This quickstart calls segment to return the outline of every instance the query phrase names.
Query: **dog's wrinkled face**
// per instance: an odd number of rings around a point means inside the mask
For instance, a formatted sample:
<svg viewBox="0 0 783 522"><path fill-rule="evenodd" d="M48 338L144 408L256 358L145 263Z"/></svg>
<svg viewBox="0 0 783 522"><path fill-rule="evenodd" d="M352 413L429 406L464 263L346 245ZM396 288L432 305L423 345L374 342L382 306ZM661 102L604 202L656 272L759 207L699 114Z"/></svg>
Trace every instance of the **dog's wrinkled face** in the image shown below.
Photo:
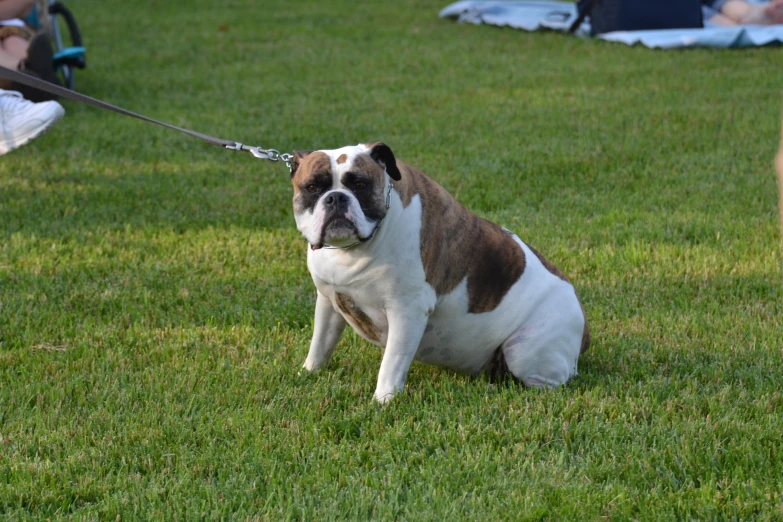
<svg viewBox="0 0 783 522"><path fill-rule="evenodd" d="M382 143L371 145L358 145L339 149L310 152L295 152L292 173L294 214L298 229L310 244L314 251L326 245L345 246L371 237L375 228L386 213L387 173L393 179L401 179L392 151Z"/></svg>

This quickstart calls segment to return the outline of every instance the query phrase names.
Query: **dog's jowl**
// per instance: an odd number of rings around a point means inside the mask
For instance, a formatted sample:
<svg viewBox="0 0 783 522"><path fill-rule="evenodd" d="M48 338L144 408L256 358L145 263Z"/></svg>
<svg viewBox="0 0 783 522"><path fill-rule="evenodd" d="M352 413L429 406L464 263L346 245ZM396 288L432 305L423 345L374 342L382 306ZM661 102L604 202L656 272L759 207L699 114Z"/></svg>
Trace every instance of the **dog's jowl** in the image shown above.
<svg viewBox="0 0 783 522"><path fill-rule="evenodd" d="M572 285L555 266L509 231L468 211L427 175L396 160L388 145L380 143L331 150L296 152L292 172L296 226L309 243L307 265L317 288L314 333L304 368L312 372L328 362L347 323L361 336L384 349L374 398L384 403L403 388L412 360L473 374L501 369L529 386L544 387L561 385L576 373L578 356L589 347L589 332L583 311Z"/></svg>

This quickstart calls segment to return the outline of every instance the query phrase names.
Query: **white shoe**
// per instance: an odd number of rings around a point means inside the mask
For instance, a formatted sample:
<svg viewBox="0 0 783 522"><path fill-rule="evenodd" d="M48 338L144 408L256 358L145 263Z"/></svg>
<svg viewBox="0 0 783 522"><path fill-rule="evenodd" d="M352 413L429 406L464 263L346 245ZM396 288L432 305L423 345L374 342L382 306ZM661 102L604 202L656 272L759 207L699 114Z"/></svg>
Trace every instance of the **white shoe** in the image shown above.
<svg viewBox="0 0 783 522"><path fill-rule="evenodd" d="M13 91L0 90L0 156L24 145L47 130L63 116L65 112L62 106L55 101L49 101L38 103L33 103L24 99L20 93Z"/></svg>

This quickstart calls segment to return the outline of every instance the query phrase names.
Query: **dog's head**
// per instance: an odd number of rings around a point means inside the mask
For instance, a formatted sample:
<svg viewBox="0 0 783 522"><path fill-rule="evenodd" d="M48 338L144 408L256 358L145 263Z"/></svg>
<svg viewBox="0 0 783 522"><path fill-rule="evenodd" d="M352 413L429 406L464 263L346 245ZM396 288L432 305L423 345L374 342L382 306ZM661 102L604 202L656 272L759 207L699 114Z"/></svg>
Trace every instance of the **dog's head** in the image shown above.
<svg viewBox="0 0 783 522"><path fill-rule="evenodd" d="M294 191L293 204L297 227L310 244L313 250L321 248L325 245L344 246L371 238L377 226L386 214L386 199L389 190L387 176L394 180L401 180L394 155L388 146L380 142L370 145L357 145L334 150L312 151L298 151L294 153L291 177Z"/></svg>

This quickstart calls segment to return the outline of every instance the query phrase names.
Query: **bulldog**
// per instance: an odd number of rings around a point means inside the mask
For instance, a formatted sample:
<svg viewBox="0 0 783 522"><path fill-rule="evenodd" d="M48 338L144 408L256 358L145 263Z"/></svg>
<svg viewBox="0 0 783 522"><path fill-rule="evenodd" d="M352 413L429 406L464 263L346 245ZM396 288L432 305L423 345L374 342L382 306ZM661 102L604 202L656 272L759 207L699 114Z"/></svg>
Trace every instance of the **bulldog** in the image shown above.
<svg viewBox="0 0 783 522"><path fill-rule="evenodd" d="M328 150L295 152L292 162L293 206L297 227L308 242L307 265L317 290L313 336L303 368L313 372L328 363L345 327L349 324L360 336L383 350L374 398L383 404L403 389L411 363L416 361L470 374L510 375L530 387L555 387L563 384L577 372L577 359L588 347L591 339L584 312L569 279L538 252L509 231L468 211L437 183L418 170L397 160L389 147L381 142Z"/></svg>

